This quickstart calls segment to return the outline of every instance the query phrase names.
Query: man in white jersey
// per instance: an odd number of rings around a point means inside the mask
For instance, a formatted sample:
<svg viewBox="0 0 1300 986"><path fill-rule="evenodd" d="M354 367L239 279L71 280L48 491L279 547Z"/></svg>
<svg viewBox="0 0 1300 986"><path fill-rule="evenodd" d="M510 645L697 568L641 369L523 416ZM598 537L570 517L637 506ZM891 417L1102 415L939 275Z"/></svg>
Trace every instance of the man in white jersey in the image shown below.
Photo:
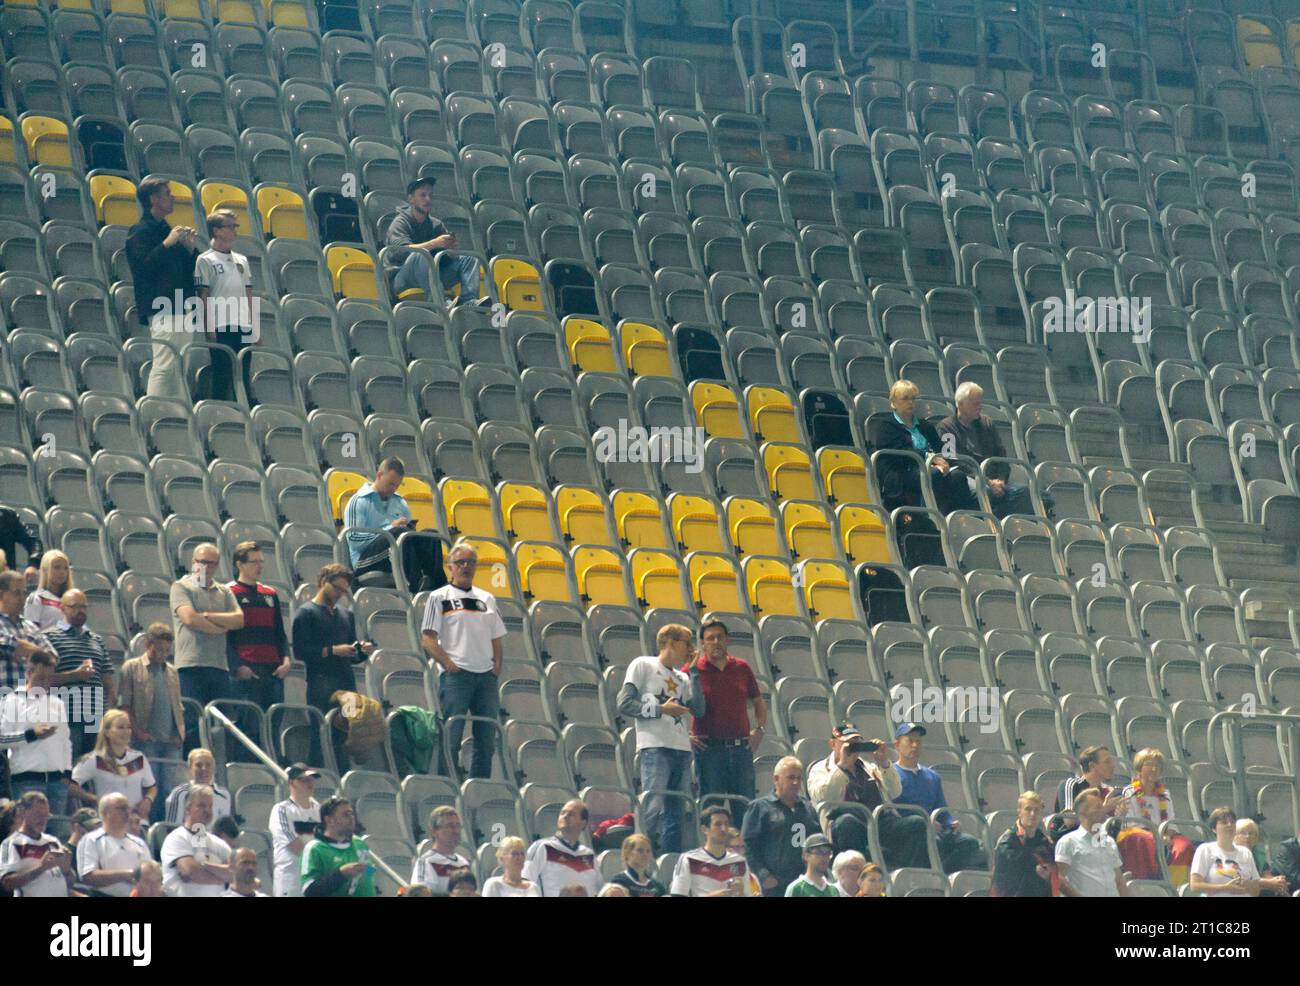
<svg viewBox="0 0 1300 986"><path fill-rule="evenodd" d="M683 853L679 856L670 887L670 894L674 896L707 897L754 896L753 887L745 857L731 850L731 817L729 811L720 804L703 809L701 813L701 829L705 840L703 846Z"/></svg>
<svg viewBox="0 0 1300 986"><path fill-rule="evenodd" d="M580 841L587 827L589 814L585 803L577 798L564 803L558 818L556 835L538 840L529 848L523 870L523 878L539 885L543 897L559 897L565 889L575 885L583 887L589 897L596 897L604 881L597 867L593 850Z"/></svg>
<svg viewBox="0 0 1300 986"><path fill-rule="evenodd" d="M68 897L67 879L72 870L72 855L56 837L45 832L50 813L48 799L40 791L28 791L18 801L22 814L22 825L0 844L0 887L19 897Z"/></svg>
<svg viewBox="0 0 1300 986"><path fill-rule="evenodd" d="M232 250L238 235L238 218L231 210L218 210L206 217L211 247L197 258L194 274L195 286L202 302L203 324L208 341L229 347L233 353L212 352L212 380L210 393L214 400L236 401L233 362L237 362L240 350L256 340L251 272L248 258Z"/></svg>
<svg viewBox="0 0 1300 986"><path fill-rule="evenodd" d="M416 859L410 881L412 885L424 885L435 894L444 895L449 893L449 880L454 873L472 868L472 861L459 852L462 827L460 816L453 806L441 805L431 811L429 823L429 830L433 845Z"/></svg>
<svg viewBox="0 0 1300 986"><path fill-rule="evenodd" d="M174 787L166 798L164 820L171 825L180 825L185 817L186 806L191 790L199 785L212 788L214 800L213 820L233 815L233 799L229 790L215 783L215 759L212 753L205 748L199 747L190 751L187 758L190 774L189 780Z"/></svg>
<svg viewBox="0 0 1300 986"><path fill-rule="evenodd" d="M211 789L201 785L190 792L184 825L172 831L163 842L160 854L164 875L164 888L168 896L187 897L219 897L232 878L230 863L231 850L228 844L207 829L212 824L213 798Z"/></svg>
<svg viewBox="0 0 1300 986"><path fill-rule="evenodd" d="M314 782L320 775L303 763L296 763L287 768L290 798L276 804L271 811L268 826L272 836L274 859L274 897L301 897L301 854L313 837L320 820L320 805L314 798Z"/></svg>
<svg viewBox="0 0 1300 986"><path fill-rule="evenodd" d="M114 897L127 897L131 894L134 871L144 862L151 859L152 855L146 842L129 831L131 805L125 794L114 792L101 797L98 807L102 825L86 834L77 844L76 851L77 869L82 883Z"/></svg>

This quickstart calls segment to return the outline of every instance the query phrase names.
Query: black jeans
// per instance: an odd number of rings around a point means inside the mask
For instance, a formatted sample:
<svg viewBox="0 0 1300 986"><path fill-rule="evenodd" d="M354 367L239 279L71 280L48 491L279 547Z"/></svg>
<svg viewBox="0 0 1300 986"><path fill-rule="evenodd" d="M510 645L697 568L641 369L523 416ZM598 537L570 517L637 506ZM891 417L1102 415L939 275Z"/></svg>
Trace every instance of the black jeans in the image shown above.
<svg viewBox="0 0 1300 986"><path fill-rule="evenodd" d="M254 672L254 678L243 680L232 676L232 686L236 698L256 704L264 711L274 704L282 703L284 694L283 680L272 673L278 665L272 664L241 664Z"/></svg>
<svg viewBox="0 0 1300 986"><path fill-rule="evenodd" d="M230 358L222 350L211 350L211 399L221 401L234 402L237 398L234 382L234 367ZM234 362L238 362L240 352L249 345L251 330L239 329L224 329L216 331L214 341L231 349L234 355ZM244 362L243 379L246 394L252 403L252 390L249 375L250 363Z"/></svg>
<svg viewBox="0 0 1300 986"><path fill-rule="evenodd" d="M442 545L440 538L431 533L412 532L401 535L401 561L403 573L412 592L430 591L447 584L441 556ZM362 551L358 561L356 573L357 577L379 573L392 574L392 563L387 538L376 535ZM397 583L392 579L391 583L394 587Z"/></svg>

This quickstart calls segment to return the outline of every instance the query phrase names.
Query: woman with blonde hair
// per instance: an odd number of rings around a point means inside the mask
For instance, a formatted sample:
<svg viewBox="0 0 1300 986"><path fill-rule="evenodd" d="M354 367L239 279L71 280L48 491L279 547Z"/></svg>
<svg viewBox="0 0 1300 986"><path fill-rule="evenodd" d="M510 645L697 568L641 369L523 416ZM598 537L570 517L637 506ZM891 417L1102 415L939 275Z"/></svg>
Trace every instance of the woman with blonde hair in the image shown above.
<svg viewBox="0 0 1300 986"><path fill-rule="evenodd" d="M512 836L503 839L497 849L496 856L504 874L491 877L483 884L482 897L541 897L540 888L534 883L523 878L522 873L526 858L527 848L525 843L521 838Z"/></svg>
<svg viewBox="0 0 1300 986"><path fill-rule="evenodd" d="M157 785L151 764L143 753L129 746L132 734L130 715L120 708L103 713L94 749L75 765L72 772L71 795L85 804L97 805L100 798L109 793L123 793L132 807L138 810L142 819L148 819L157 794Z"/></svg>
<svg viewBox="0 0 1300 986"><path fill-rule="evenodd" d="M889 395L892 413L873 414L870 420L870 443L876 451L904 451L918 454L927 466L938 509L945 514L958 509L976 510L979 505L966 479L942 453L943 446L937 431L931 423L915 414L920 389L910 380L899 379L891 387ZM875 465L883 504L889 510L905 506L924 507L919 469L914 459L901 456L882 456Z"/></svg>
<svg viewBox="0 0 1300 986"><path fill-rule="evenodd" d="M668 895L666 887L650 875L650 869L653 858L652 844L648 836L638 833L627 837L621 844L621 854L625 870L611 879L610 884L622 887L633 897L664 897Z"/></svg>
<svg viewBox="0 0 1300 986"><path fill-rule="evenodd" d="M69 558L63 551L52 549L44 552L41 557L37 589L28 596L23 611L23 617L36 625L43 631L53 628L63 619L61 605L62 596L69 590L76 588Z"/></svg>
<svg viewBox="0 0 1300 986"><path fill-rule="evenodd" d="M1141 819L1157 831L1161 823L1175 820L1172 800L1162 780L1165 758L1159 749L1145 748L1137 753L1133 762L1135 776L1122 792L1123 800L1116 815L1123 819ZM1134 878L1158 880L1161 876L1155 838L1146 828L1137 826L1125 827L1121 820L1121 829L1116 840L1126 869ZM1167 849L1167 861L1171 880L1176 886L1186 882L1195 849L1188 837L1174 834L1170 839Z"/></svg>

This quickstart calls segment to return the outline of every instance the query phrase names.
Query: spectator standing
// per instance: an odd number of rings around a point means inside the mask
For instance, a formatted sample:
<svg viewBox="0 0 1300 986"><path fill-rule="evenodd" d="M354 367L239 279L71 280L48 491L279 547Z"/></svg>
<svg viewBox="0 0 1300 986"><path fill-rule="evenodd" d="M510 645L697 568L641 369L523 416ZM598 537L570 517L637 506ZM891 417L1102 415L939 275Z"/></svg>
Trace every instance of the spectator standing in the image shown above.
<svg viewBox="0 0 1300 986"><path fill-rule="evenodd" d="M256 853L251 847L241 847L234 850L232 864L233 879L231 885L218 896L225 897L267 897L268 895L259 889L258 870L258 858Z"/></svg>
<svg viewBox="0 0 1300 986"><path fill-rule="evenodd" d="M351 691L356 687L351 665L364 661L375 648L371 642L358 640L352 611L340 605L350 592L352 572L345 566L331 562L319 570L317 592L309 602L298 607L292 622L294 656L305 665L307 681L307 703L325 715L331 707L330 698L335 691Z"/></svg>
<svg viewBox="0 0 1300 986"><path fill-rule="evenodd" d="M803 765L796 757L786 756L777 763L773 772L773 791L751 802L746 811L741 826L749 866L765 897L783 897L786 886L799 875L802 865L800 846L809 834L822 831L817 813L809 800L800 795L800 789L803 783Z"/></svg>
<svg viewBox="0 0 1300 986"><path fill-rule="evenodd" d="M86 807L75 809L71 817L70 834L66 842L71 849L79 846L81 840L88 834L99 829L103 823L97 810Z"/></svg>
<svg viewBox="0 0 1300 986"><path fill-rule="evenodd" d="M956 413L943 418L937 426L941 447L946 454L971 458L980 463L990 458L1001 459L1006 457L1006 451L991 419L982 414L983 389L972 381L965 381L956 388L955 396ZM989 463L984 471L991 505L999 518L1014 514L1033 514L1033 505L1028 488L1022 484L1009 482L1010 468L1006 462ZM968 481L973 496L979 480L968 463L960 463L954 468Z"/></svg>
<svg viewBox="0 0 1300 986"><path fill-rule="evenodd" d="M192 791L200 786L210 788L213 794L213 820L233 815L233 799L229 790L215 783L216 764L213 754L205 748L197 747L189 752L187 759L190 775L189 780L176 785L166 796L164 820L170 824L177 825L181 824L186 814L186 807Z"/></svg>
<svg viewBox="0 0 1300 986"><path fill-rule="evenodd" d="M129 832L130 805L124 794L111 792L100 799L99 812L104 824L83 837L76 846L76 861L80 882L110 896L125 897L131 894L134 872L143 863L151 859L151 852L144 840Z"/></svg>
<svg viewBox="0 0 1300 986"><path fill-rule="evenodd" d="M503 658L502 638L507 634L493 595L473 585L478 561L477 551L469 544L459 543L447 555L452 581L429 594L421 627L421 643L426 653L440 668L438 683L440 704L448 733L450 756L457 758L466 721L452 717L472 716L473 751L469 777L486 778L491 776L493 753L497 743L496 723L499 712L498 684ZM459 762L448 766L459 773Z"/></svg>
<svg viewBox="0 0 1300 986"><path fill-rule="evenodd" d="M154 860L150 859L142 862L135 870L133 876L134 884L129 895L132 898L162 898L166 896L163 886L163 877L161 865Z"/></svg>
<svg viewBox="0 0 1300 986"><path fill-rule="evenodd" d="M307 845L302 856L302 888L305 897L376 897L373 877L374 869L367 846L356 834L356 817L351 801L333 796L320 806L321 824L316 838Z"/></svg>
<svg viewBox="0 0 1300 986"><path fill-rule="evenodd" d="M174 786L173 763L181 758L186 733L179 674L170 660L175 636L167 623L155 622L147 627L145 635L145 655L124 661L121 671L122 684L120 703L129 716L133 744L151 761L160 787L169 791Z"/></svg>
<svg viewBox="0 0 1300 986"><path fill-rule="evenodd" d="M1107 815L1102 794L1096 789L1085 789L1076 796L1074 807L1079 820L1078 827L1057 840L1054 852L1062 895L1069 897L1107 897L1130 896L1119 851L1114 840L1105 830Z"/></svg>
<svg viewBox="0 0 1300 986"><path fill-rule="evenodd" d="M1110 787L1116 767L1116 761L1111 751L1106 747L1097 745L1084 748L1079 757L1080 775L1062 781L1058 789L1055 814L1073 810L1074 800L1081 791L1091 788L1102 793L1108 818L1123 806L1123 791Z"/></svg>
<svg viewBox="0 0 1300 986"><path fill-rule="evenodd" d="M580 841L587 828L589 815L586 805L580 799L572 799L561 807L556 835L536 840L528 851L522 876L538 885L542 897L559 897L563 889L575 884L584 888L587 896L596 896L604 882L596 865L594 851Z"/></svg>
<svg viewBox="0 0 1300 986"><path fill-rule="evenodd" d="M0 746L7 747L11 789L14 797L20 799L28 791L39 791L45 797L48 813L64 815L68 797L68 785L72 762L71 742L64 703L48 690L54 672L55 660L51 654L39 650L28 658L26 685L0 698Z"/></svg>
<svg viewBox="0 0 1300 986"><path fill-rule="evenodd" d="M626 889L630 897L663 897L669 895L666 887L651 876L651 867L653 860L653 847L648 837L638 832L627 837L621 844L620 850L625 870L612 878L611 882Z"/></svg>
<svg viewBox="0 0 1300 986"><path fill-rule="evenodd" d="M291 663L281 604L275 589L259 581L264 563L264 553L254 540L237 544L232 557L238 577L227 585L243 614L243 626L227 634L229 670L234 681L234 697L256 704L264 711L274 704L283 702L284 690L283 681L290 673Z"/></svg>
<svg viewBox="0 0 1300 986"><path fill-rule="evenodd" d="M1261 894L1272 896L1285 896L1289 890L1286 877L1275 873L1262 848L1258 846L1260 832L1258 825L1253 819L1245 818L1237 820L1234 840L1235 844L1250 851L1260 877Z"/></svg>
<svg viewBox="0 0 1300 986"><path fill-rule="evenodd" d="M693 665L689 674L676 669L694 662L693 631L679 624L665 624L656 635L657 657L644 656L634 659L627 667L624 683L618 695L619 712L635 721L636 749L640 759L641 787L646 796L644 820L645 830L661 853L681 851L682 796L689 794L692 751L687 715L702 716L707 712L704 696L698 682L699 671Z"/></svg>
<svg viewBox="0 0 1300 986"><path fill-rule="evenodd" d="M63 620L62 599L64 594L75 586L69 558L64 552L56 549L48 549L41 556L37 589L27 597L23 610L23 617L43 631L51 630Z"/></svg>
<svg viewBox="0 0 1300 986"><path fill-rule="evenodd" d="M449 878L456 873L472 867L472 861L459 852L462 829L461 819L455 808L449 805L441 805L430 811L429 828L433 844L415 862L410 883L428 887L435 894L449 894Z"/></svg>
<svg viewBox="0 0 1300 986"><path fill-rule="evenodd" d="M741 795L746 803L755 797L754 756L762 742L767 718L767 709L756 680L747 662L728 653L729 634L724 622L715 619L707 621L700 629L701 652L694 665L707 711L692 720L692 742L701 798L714 794ZM752 705L755 726L751 729L747 705Z"/></svg>
<svg viewBox="0 0 1300 986"><path fill-rule="evenodd" d="M895 735L895 745L899 758L894 767L900 778L900 791L895 800L902 804L918 805L932 816L935 811L941 812L936 821L937 843L945 874L964 869L987 869L987 862L983 848L975 837L961 831L959 822L948 813L940 776L931 768L919 764L926 729L920 725L908 722L897 725Z"/></svg>
<svg viewBox="0 0 1300 986"><path fill-rule="evenodd" d="M1275 848L1272 866L1273 870L1286 879L1292 892L1300 887L1300 837L1291 837L1281 841Z"/></svg>
<svg viewBox="0 0 1300 986"><path fill-rule="evenodd" d="M787 886L784 897L843 897L838 885L827 878L831 863L833 850L829 839L819 833L809 836L802 849L806 869L804 873Z"/></svg>
<svg viewBox="0 0 1300 986"><path fill-rule="evenodd" d="M1228 807L1218 807L1211 812L1209 822L1215 834L1215 841L1202 844L1195 849L1190 871L1190 890L1194 893L1213 896L1256 897L1260 891L1260 878L1250 849L1235 844L1237 820L1234 810Z"/></svg>
<svg viewBox="0 0 1300 986"><path fill-rule="evenodd" d="M232 878L230 863L232 852L228 844L209 830L213 817L213 791L205 786L198 786L190 793L183 824L169 833L163 843L159 856L164 876L164 888L168 896L187 897L218 897Z"/></svg>
<svg viewBox="0 0 1300 986"><path fill-rule="evenodd" d="M703 846L680 853L670 887L670 895L686 897L739 897L752 895L750 873L745 858L730 849L731 816L728 810L719 804L704 808L700 815L700 826L704 839Z"/></svg>
<svg viewBox="0 0 1300 986"><path fill-rule="evenodd" d="M168 180L159 178L145 178L137 187L137 195L142 211L141 219L128 231L125 250L132 278L137 318L142 325L147 325L154 343L147 387L147 396L190 399L179 357L194 340L198 326L186 309L195 297L194 273L197 251L195 229L182 226L172 227L165 219L173 210L175 202Z"/></svg>
<svg viewBox="0 0 1300 986"><path fill-rule="evenodd" d="M0 686L11 691L22 686L25 682L27 660L33 653L42 652L55 655L54 649L43 632L35 624L21 616L27 594L24 579L18 572L0 572Z"/></svg>
<svg viewBox="0 0 1300 986"><path fill-rule="evenodd" d="M1172 800L1163 782L1164 756L1158 749L1147 748L1138 752L1134 758L1135 778L1123 789L1121 802L1115 817L1143 820L1158 832L1158 825L1175 819ZM1117 842L1127 871L1136 879L1159 879L1161 874L1156 843L1156 834L1145 828L1134 826L1124 827L1122 823ZM1169 840L1168 861L1171 879L1176 884L1186 883L1187 869L1191 863L1195 848L1186 836L1173 834Z"/></svg>
<svg viewBox="0 0 1300 986"><path fill-rule="evenodd" d="M460 294L456 301L447 300L445 305L491 303L489 298L479 299L481 265L473 255L452 253L458 245L456 236L448 231L441 221L430 216L435 178L425 176L409 182L406 188L407 203L399 207L384 236L385 245L390 248L384 270L395 296L409 289L421 289L429 302L436 303L444 297L444 291L460 284ZM435 288L434 269L435 262L438 274Z"/></svg>
<svg viewBox="0 0 1300 986"><path fill-rule="evenodd" d="M287 768L289 798L276 804L271 810L268 826L271 833L274 859L273 892L276 897L301 897L301 856L320 823L320 805L313 796L315 780L321 775L303 763L296 763Z"/></svg>
<svg viewBox="0 0 1300 986"><path fill-rule="evenodd" d="M876 449L914 452L920 455L928 469L937 507L944 515L955 509L978 510L978 504L964 476L957 472L941 452L942 444L937 432L928 420L914 416L920 389L910 380L899 379L891 387L889 396L893 413L873 416L871 420L871 444ZM919 507L925 505L916 461L896 456L882 456L876 463L883 505L889 510L906 506Z"/></svg>
<svg viewBox="0 0 1300 986"><path fill-rule="evenodd" d="M88 615L88 599L80 589L69 589L61 599L62 618L45 636L59 657L50 685L64 689L74 759L81 757L93 747L95 734L104 711L117 705L114 670L102 637L85 626Z"/></svg>
<svg viewBox="0 0 1300 986"><path fill-rule="evenodd" d="M140 751L131 747L131 727L129 714L121 710L110 710L104 716L94 749L72 768L72 794L82 802L94 806L107 793L120 792L126 796L130 805L139 811L142 819L149 817L156 799L157 784L149 759Z"/></svg>
<svg viewBox="0 0 1300 986"><path fill-rule="evenodd" d="M842 897L855 897L859 895L862 873L867 864L865 857L860 853L853 850L848 850L835 856L831 868L831 872Z"/></svg>
<svg viewBox="0 0 1300 986"><path fill-rule="evenodd" d="M994 865L990 897L1053 897L1054 855L1052 844L1041 827L1044 806L1040 795L1033 791L1026 791L1019 796L1016 823L1000 837L994 849Z"/></svg>
<svg viewBox="0 0 1300 986"><path fill-rule="evenodd" d="M217 350L210 351L212 359L211 399L232 402L237 399L234 364L238 362L241 350L256 340L251 268L248 258L233 250L238 234L238 218L232 210L217 210L205 217L211 247L199 255L195 264L194 279L203 318L203 325L209 341L230 348L230 354ZM246 373L244 389L251 402L252 390Z"/></svg>
<svg viewBox="0 0 1300 986"><path fill-rule="evenodd" d="M0 573L9 570L10 560L16 565L18 559L17 548L21 546L29 558L41 554L41 545L33 533L21 520L16 511L7 507L0 507Z"/></svg>
<svg viewBox="0 0 1300 986"><path fill-rule="evenodd" d="M513 835L502 840L496 851L497 860L503 872L501 876L493 876L484 882L482 897L542 897L540 889L535 883L522 876L527 854L526 843L520 838Z"/></svg>
<svg viewBox="0 0 1300 986"><path fill-rule="evenodd" d="M22 807L22 822L0 845L0 888L19 897L68 897L68 877L72 874L72 854L58 839L45 831L51 812L49 802L40 791L34 790L25 793L20 799Z"/></svg>
<svg viewBox="0 0 1300 986"><path fill-rule="evenodd" d="M175 639L175 664L179 674L182 695L204 705L212 701L231 697L231 688L226 639L228 632L243 629L244 616L230 589L216 580L220 557L217 545L205 542L193 548L191 572L171 584L170 601Z"/></svg>

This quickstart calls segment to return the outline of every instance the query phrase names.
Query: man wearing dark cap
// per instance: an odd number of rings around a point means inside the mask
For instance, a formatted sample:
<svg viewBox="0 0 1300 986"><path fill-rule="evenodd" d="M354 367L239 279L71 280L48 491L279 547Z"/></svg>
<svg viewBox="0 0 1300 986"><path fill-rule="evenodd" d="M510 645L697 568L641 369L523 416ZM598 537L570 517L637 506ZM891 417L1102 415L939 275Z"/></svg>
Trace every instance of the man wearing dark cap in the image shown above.
<svg viewBox="0 0 1300 986"><path fill-rule="evenodd" d="M960 823L948 813L941 779L936 771L919 763L925 728L915 723L906 722L897 725L894 744L900 758L893 768L900 781L900 792L894 799L902 804L918 805L929 814L940 812L935 821L939 852L946 874L962 869L987 869L987 859L977 838L960 831Z"/></svg>
<svg viewBox="0 0 1300 986"><path fill-rule="evenodd" d="M395 295L413 288L422 289L428 301L442 298L444 289L460 284L459 303L488 303L490 299L479 299L480 264L473 255L452 253L458 244L456 236L448 231L441 222L430 215L435 178L419 177L407 184L407 204L399 207L385 235L385 245L390 248L385 261L385 272ZM438 253L438 288L435 292L433 271L428 258L420 251Z"/></svg>
<svg viewBox="0 0 1300 986"><path fill-rule="evenodd" d="M831 842L825 835L813 834L806 839L801 849L806 871L785 889L784 897L839 897L843 895L835 883L827 879L833 852Z"/></svg>
<svg viewBox="0 0 1300 986"><path fill-rule="evenodd" d="M833 729L829 743L831 754L809 768L807 782L810 797L820 807L823 831L829 833L837 851L852 849L869 855L868 832L862 809L872 812L881 805L893 802L900 792L899 775L894 771L887 744L881 739L867 740L852 723L844 722ZM879 838L886 857L883 863L889 870L904 866L929 867L925 819L916 814L904 814L891 809L882 812L878 818Z"/></svg>
<svg viewBox="0 0 1300 986"><path fill-rule="evenodd" d="M272 807L268 826L272 835L274 864L274 897L293 897L302 896L300 879L301 855L320 821L320 805L314 798L314 782L320 775L304 763L295 763L287 769L290 797Z"/></svg>

